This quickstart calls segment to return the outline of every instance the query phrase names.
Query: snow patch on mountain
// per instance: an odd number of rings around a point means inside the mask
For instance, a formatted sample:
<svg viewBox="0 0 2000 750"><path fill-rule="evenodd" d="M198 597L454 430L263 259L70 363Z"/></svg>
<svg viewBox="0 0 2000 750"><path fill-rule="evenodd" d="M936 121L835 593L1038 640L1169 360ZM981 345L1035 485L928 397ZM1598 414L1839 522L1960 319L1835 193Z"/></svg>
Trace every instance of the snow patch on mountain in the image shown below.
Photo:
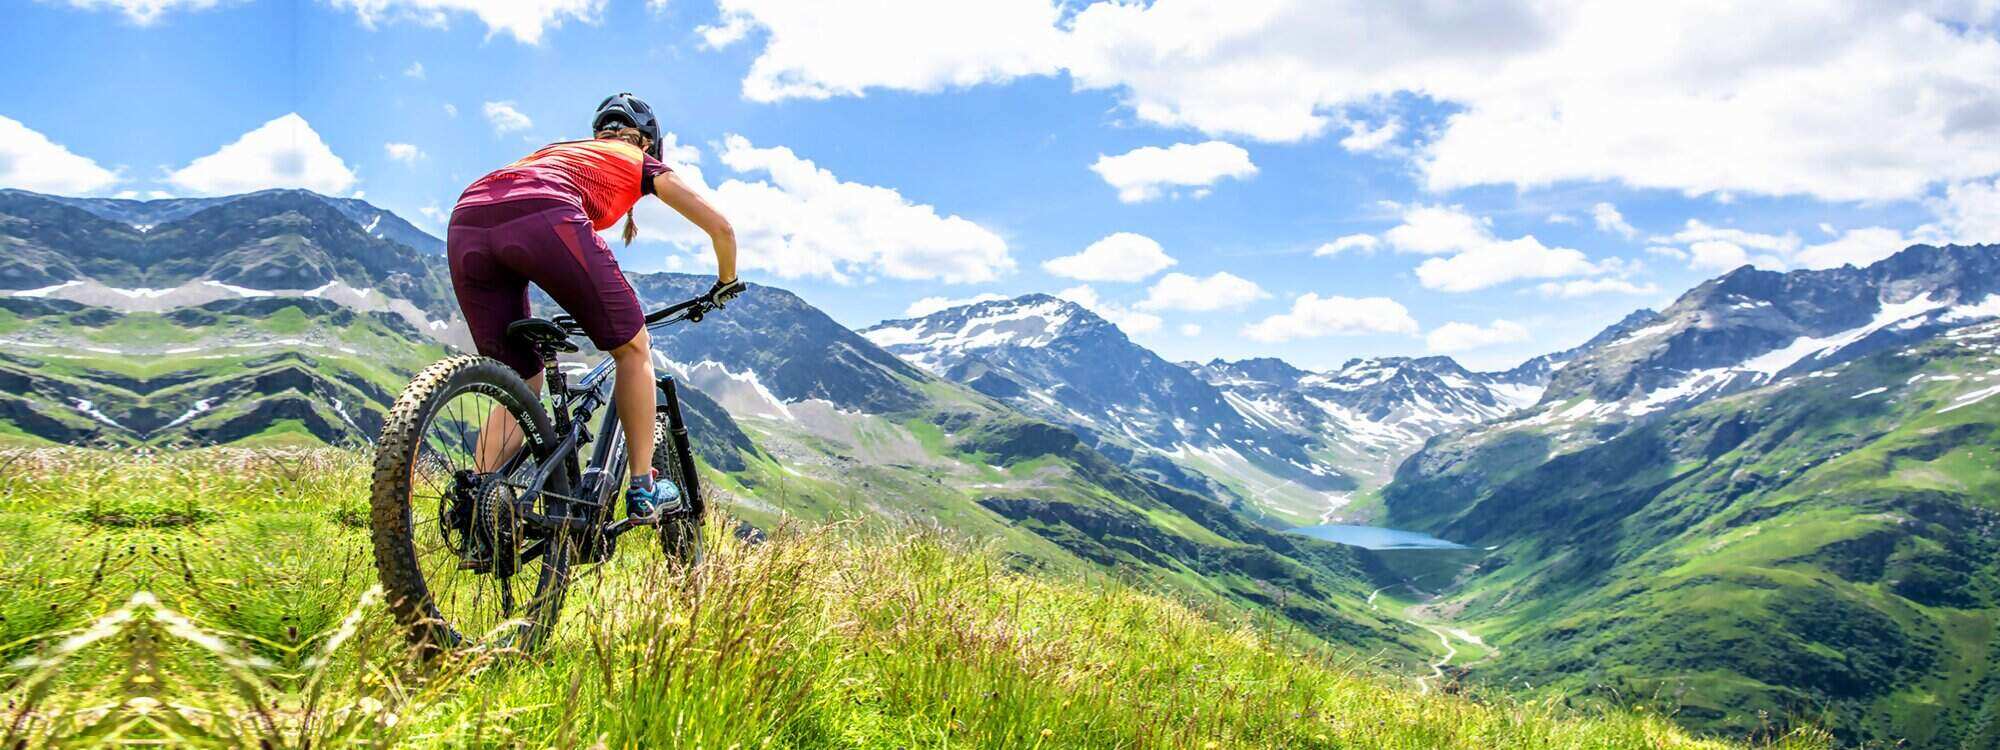
<svg viewBox="0 0 2000 750"><path fill-rule="evenodd" d="M123 429L123 425L96 407L92 400L73 397L69 399L73 408L94 420L115 428Z"/></svg>
<svg viewBox="0 0 2000 750"><path fill-rule="evenodd" d="M1037 348L1047 347L1064 334L1080 309L1072 303L1052 298L1024 298L1030 301L1003 300L950 309L924 318L887 322L861 332L872 342L935 374L942 375L960 356L970 352L1008 347Z"/></svg>
<svg viewBox="0 0 2000 750"><path fill-rule="evenodd" d="M215 280L203 280L201 283L232 293L240 297L248 298L267 297L274 296L274 293L270 291L239 286Z"/></svg>
<svg viewBox="0 0 2000 750"><path fill-rule="evenodd" d="M1884 303L1878 313L1868 324L1824 337L1800 337L1787 345L1745 361L1742 368L1772 376L1791 368L1808 357L1820 359L1893 324L1901 323L1923 314L1945 307L1945 303L1933 300L1928 293L1917 298L1901 303Z"/></svg>
<svg viewBox="0 0 2000 750"><path fill-rule="evenodd" d="M46 298L57 293L83 284L84 282L73 279L53 285L32 289L12 292L10 296L34 298Z"/></svg>
<svg viewBox="0 0 2000 750"><path fill-rule="evenodd" d="M776 396L761 380L756 371L749 369L738 372L719 362L707 359L690 365L676 362L656 353L660 365L672 372L680 379L713 398L737 417L760 417L790 421L797 420L791 405Z"/></svg>

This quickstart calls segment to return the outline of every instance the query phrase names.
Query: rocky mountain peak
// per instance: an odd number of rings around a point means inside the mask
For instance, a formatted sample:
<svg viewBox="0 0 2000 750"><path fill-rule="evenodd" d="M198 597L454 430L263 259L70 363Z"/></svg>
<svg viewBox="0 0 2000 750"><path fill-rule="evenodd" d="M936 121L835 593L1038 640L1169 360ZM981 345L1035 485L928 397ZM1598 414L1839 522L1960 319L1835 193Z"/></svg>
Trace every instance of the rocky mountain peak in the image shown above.
<svg viewBox="0 0 2000 750"><path fill-rule="evenodd" d="M1830 368L1868 353L1934 336L1949 328L2000 313L2000 246L1915 246L1868 266L1780 272L1744 267L1710 280L1685 293L1654 320L1630 318L1596 338L1553 376L1547 402L1590 398L1605 417L1629 418L1682 408L1723 395L1776 382L1790 376Z"/></svg>
<svg viewBox="0 0 2000 750"><path fill-rule="evenodd" d="M1206 370L1214 374L1208 377L1212 383L1219 379L1234 378L1276 385L1294 384L1308 375L1307 371L1300 369L1281 359L1273 357L1262 357L1230 361L1217 358L1204 365L1196 365L1189 369Z"/></svg>

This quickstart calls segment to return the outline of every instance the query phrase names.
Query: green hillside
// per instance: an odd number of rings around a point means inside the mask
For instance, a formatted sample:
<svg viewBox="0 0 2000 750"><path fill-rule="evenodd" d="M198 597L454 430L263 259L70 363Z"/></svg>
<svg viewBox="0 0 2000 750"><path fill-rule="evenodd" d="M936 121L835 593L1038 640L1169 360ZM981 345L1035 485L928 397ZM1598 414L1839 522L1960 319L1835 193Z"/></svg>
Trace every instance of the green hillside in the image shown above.
<svg viewBox="0 0 2000 750"><path fill-rule="evenodd" d="M379 429L381 413L417 369L444 355L445 349L392 313L362 313L321 299L275 297L216 301L161 313L120 311L60 300L0 297L0 385L0 437L71 444L183 446L241 442L358 443Z"/></svg>
<svg viewBox="0 0 2000 750"><path fill-rule="evenodd" d="M858 519L866 523L926 522L993 543L1023 564L1067 572L1114 571L1137 585L1169 589L1213 603L1277 613L1323 638L1409 671L1420 670L1435 648L1421 630L1362 605L1372 581L1364 552L1273 532L1201 497L1135 477L1084 445L1072 433L1027 418L968 389L907 370L881 372L868 394L900 394L882 414L793 403L790 418L759 418L754 410L730 409L689 388L688 404L702 456L745 519L765 529L786 522ZM445 355L445 348L389 313L363 313L316 298L271 297L217 301L162 313L124 312L59 300L0 299L14 344L0 348L0 376L18 396L0 396L0 441L177 448L221 444L244 446L364 445L378 432L382 412L416 370ZM797 311L738 315L741 321L784 328L786 316L822 316L786 293ZM814 378L842 372L806 351L783 360Z"/></svg>
<svg viewBox="0 0 2000 750"><path fill-rule="evenodd" d="M1799 718L1823 722L1847 742L1902 740L1914 748L2000 747L2000 502L2000 401L1987 399L2000 390L1994 328L1986 325L1726 398L1662 419L1624 425L1557 419L1569 404L1430 448L1407 464L1383 494L1392 522L1431 530L1475 546L1496 546L1476 574L1432 609L1450 612L1506 654L1480 673L1489 683L1677 705L1679 719L1698 728L1746 735Z"/></svg>
<svg viewBox="0 0 2000 750"><path fill-rule="evenodd" d="M870 532L843 526L782 526L762 545L728 541L716 528L711 561L692 576L664 567L657 550L636 544L580 581L556 640L534 658L474 651L420 665L411 659L374 594L361 506L368 474L363 458L343 452L192 451L143 457L69 450L0 455L0 545L26 552L0 558L0 683L4 746L423 747L1148 748L1728 748L1727 743L1697 740L1657 714L1566 710L1557 703L1426 695L1258 620L1142 591L1099 575L1020 572L992 548L912 525ZM1770 746L1821 749L1823 740L1802 733Z"/></svg>

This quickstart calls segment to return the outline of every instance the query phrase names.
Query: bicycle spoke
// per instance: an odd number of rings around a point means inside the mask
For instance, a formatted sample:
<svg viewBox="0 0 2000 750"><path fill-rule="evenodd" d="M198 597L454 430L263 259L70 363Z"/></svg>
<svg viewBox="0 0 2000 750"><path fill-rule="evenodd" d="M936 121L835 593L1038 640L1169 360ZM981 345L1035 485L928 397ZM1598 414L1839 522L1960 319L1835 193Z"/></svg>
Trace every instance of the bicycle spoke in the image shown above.
<svg viewBox="0 0 2000 750"><path fill-rule="evenodd" d="M514 578L500 578L500 619L507 620L514 615Z"/></svg>

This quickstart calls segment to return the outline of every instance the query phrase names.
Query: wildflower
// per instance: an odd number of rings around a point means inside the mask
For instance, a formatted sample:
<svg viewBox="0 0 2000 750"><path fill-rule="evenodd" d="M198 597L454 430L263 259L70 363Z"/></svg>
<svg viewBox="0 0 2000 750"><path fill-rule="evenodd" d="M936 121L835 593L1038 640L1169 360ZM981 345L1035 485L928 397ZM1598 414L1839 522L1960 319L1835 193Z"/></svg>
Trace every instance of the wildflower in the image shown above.
<svg viewBox="0 0 2000 750"><path fill-rule="evenodd" d="M1047 739L1052 737L1054 733L1052 729L1047 728L1043 728L1040 733L1040 734L1043 739Z"/></svg>

